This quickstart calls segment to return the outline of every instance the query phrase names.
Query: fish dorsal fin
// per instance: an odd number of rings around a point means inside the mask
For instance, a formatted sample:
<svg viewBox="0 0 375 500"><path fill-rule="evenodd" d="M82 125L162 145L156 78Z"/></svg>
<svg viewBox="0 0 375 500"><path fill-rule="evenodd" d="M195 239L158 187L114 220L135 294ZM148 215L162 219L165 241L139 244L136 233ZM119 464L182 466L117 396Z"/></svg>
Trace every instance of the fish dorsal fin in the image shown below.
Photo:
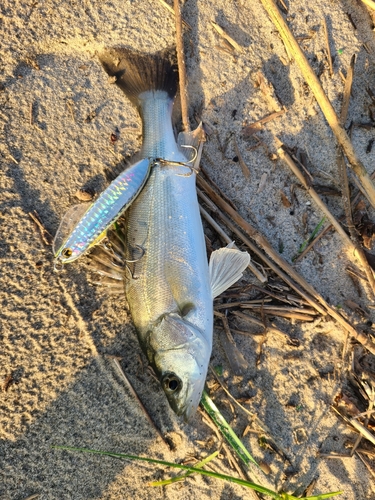
<svg viewBox="0 0 375 500"><path fill-rule="evenodd" d="M228 246L212 252L209 263L209 269L210 281L213 298L218 296L241 278L245 269L248 265L250 261L250 254L230 247L234 244L227 245Z"/></svg>

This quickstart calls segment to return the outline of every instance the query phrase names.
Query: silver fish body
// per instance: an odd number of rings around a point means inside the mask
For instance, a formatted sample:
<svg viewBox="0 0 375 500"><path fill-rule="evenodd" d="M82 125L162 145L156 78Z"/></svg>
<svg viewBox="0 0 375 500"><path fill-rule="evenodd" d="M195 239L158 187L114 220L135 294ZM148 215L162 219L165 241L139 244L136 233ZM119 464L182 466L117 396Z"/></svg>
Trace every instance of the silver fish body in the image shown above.
<svg viewBox="0 0 375 500"><path fill-rule="evenodd" d="M144 137L141 155L145 157L161 158L172 163L159 162L154 165L150 176L143 190L128 211L126 231L129 250L129 260L135 260L140 247L145 252L141 259L133 264L132 275L125 282L126 295L141 344L162 383L163 388L174 411L188 419L195 411L199 403L205 380L212 347L213 311L213 298L210 284L205 242L196 191L196 173L187 166L177 165L188 161L175 141L171 120L171 101L164 92L148 92L140 96L144 131Z"/></svg>
<svg viewBox="0 0 375 500"><path fill-rule="evenodd" d="M138 109L143 122L143 141L140 157L153 159L151 172L145 185L126 213L120 253L124 254L127 270L124 274L125 291L140 343L156 373L173 410L187 420L194 414L200 401L205 382L212 346L213 320L213 298L239 279L249 260L248 254L232 249L221 249L214 252L208 265L204 237L196 191L196 174L183 151L188 151L176 143L172 126L172 108L177 89L178 74L173 49L153 55L140 54L123 48L105 49L99 56L104 68L118 86ZM109 264L110 274L119 273ZM193 136L184 137L191 146ZM102 270L104 276L108 276L108 271Z"/></svg>

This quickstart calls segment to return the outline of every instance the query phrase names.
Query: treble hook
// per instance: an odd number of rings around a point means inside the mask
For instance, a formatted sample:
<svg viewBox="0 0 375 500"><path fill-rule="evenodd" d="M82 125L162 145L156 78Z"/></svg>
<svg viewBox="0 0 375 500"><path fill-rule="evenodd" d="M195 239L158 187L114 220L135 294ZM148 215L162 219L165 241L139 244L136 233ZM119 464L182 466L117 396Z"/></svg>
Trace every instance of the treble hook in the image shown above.
<svg viewBox="0 0 375 500"><path fill-rule="evenodd" d="M184 148L188 148L193 149L194 153L194 157L186 163L194 163L198 155L198 151L197 148L191 145L180 145L180 147Z"/></svg>
<svg viewBox="0 0 375 500"><path fill-rule="evenodd" d="M54 260L54 271L57 272L61 272L64 266L62 262L57 258L55 259Z"/></svg>
<svg viewBox="0 0 375 500"><path fill-rule="evenodd" d="M182 166L188 168L191 172L187 174L177 174L175 175L185 177L189 177L194 173L192 172L198 173L197 169L190 165L187 164L193 160L191 160L187 163L182 162L178 162L171 160L161 159L157 159L157 163L164 166ZM195 150L197 149L192 146L190 147L194 148ZM189 147L191 146L187 146L185 147Z"/></svg>
<svg viewBox="0 0 375 500"><path fill-rule="evenodd" d="M146 251L143 247L137 244L136 243L136 248L140 249L141 251L141 256L136 259L132 260L128 259L124 259L125 262L128 263L135 263L141 260L144 255L145 255Z"/></svg>

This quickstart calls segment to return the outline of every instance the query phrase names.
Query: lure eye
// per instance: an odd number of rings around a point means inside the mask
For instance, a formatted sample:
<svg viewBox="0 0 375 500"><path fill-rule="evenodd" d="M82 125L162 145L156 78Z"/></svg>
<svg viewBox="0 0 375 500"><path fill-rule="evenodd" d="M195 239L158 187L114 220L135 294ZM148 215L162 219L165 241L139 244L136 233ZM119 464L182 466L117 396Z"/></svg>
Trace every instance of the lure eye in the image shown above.
<svg viewBox="0 0 375 500"><path fill-rule="evenodd" d="M71 257L73 252L72 249L68 248L64 248L61 253L62 256L67 258Z"/></svg>
<svg viewBox="0 0 375 500"><path fill-rule="evenodd" d="M176 375L172 373L168 373L163 377L162 382L163 387L166 392L172 394L174 393L182 387L182 382Z"/></svg>

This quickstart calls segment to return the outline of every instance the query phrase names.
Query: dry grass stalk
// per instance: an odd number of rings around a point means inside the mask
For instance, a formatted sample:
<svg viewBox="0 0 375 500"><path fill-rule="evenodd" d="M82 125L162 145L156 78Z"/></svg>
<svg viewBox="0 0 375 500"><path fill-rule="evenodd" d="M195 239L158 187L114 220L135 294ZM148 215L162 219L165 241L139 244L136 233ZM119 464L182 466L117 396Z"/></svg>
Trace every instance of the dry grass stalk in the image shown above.
<svg viewBox="0 0 375 500"><path fill-rule="evenodd" d="M276 112L280 112L283 108L279 101L277 97L273 86L260 70L256 75L256 83L259 87L269 106L272 110Z"/></svg>
<svg viewBox="0 0 375 500"><path fill-rule="evenodd" d="M363 3L369 8L373 10L375 10L375 2L372 0L362 0Z"/></svg>
<svg viewBox="0 0 375 500"><path fill-rule="evenodd" d="M204 200L237 236L286 282L286 283L298 293L313 307L323 315L328 314L333 318L359 342L366 347L371 353L375 354L375 345L367 335L358 331L324 300L324 298L296 272L294 268L287 263L272 247L263 235L253 227L246 221L227 203L214 191L208 182L199 175L197 177L198 186L209 194L213 201L210 205L210 199L204 195ZM275 261L273 262L264 255L249 239L245 237L215 205L215 203L229 215L241 228L246 233ZM282 272L278 267L274 262L281 266Z"/></svg>
<svg viewBox="0 0 375 500"><path fill-rule="evenodd" d="M252 305L250 304L256 305L260 305L264 303L265 302L270 302L273 300L271 299L255 299L257 300L243 301L232 302L221 304L215 305L215 310L228 309L241 306L244 305Z"/></svg>
<svg viewBox="0 0 375 500"><path fill-rule="evenodd" d="M258 319L246 313L245 313L238 311L233 311L232 314L250 323L254 324L263 328L263 332L261 332L262 335L264 332L264 323ZM268 324L267 327L267 331L270 333L274 333L279 334L283 336L287 335L286 334L271 324L272 325ZM240 332L239 333L243 334L246 332ZM232 331L236 332L236 329Z"/></svg>
<svg viewBox="0 0 375 500"><path fill-rule="evenodd" d="M311 196L321 211L325 214L341 237L345 245L353 252L356 250L352 242L344 230L325 204L321 199L317 193L306 180L304 176L299 169L297 165L293 160L289 154L285 151L281 142L278 138L275 138L278 147L277 152L280 157L287 165L292 171L302 185Z"/></svg>
<svg viewBox="0 0 375 500"><path fill-rule="evenodd" d="M33 212L29 212L30 217L38 227L40 234L42 240L45 245L49 246L52 244L53 238L51 234L45 228L40 220L38 215L36 211L34 210Z"/></svg>
<svg viewBox="0 0 375 500"><path fill-rule="evenodd" d="M223 240L228 244L232 243L233 239L228 236L225 232L208 213L200 204L200 212L202 216L213 228ZM267 282L267 276L264 276L250 260L248 267L249 270L255 275L257 279L263 283ZM236 245L235 248L239 248Z"/></svg>
<svg viewBox="0 0 375 500"><path fill-rule="evenodd" d="M304 312L289 312L286 307L284 312L280 309L271 309L271 305L269 309L268 309L257 306L243 304L241 307L244 309L251 309L259 313L263 310L265 315L284 317L282 318L294 319L302 321L314 321L314 316L307 314L302 313Z"/></svg>
<svg viewBox="0 0 375 500"><path fill-rule="evenodd" d="M327 97L318 79L301 49L273 0L261 0L262 3L269 16L279 32L282 39L285 45L292 54L300 69L305 79L315 96L322 111L325 116L354 171L361 181L367 197L373 207L375 208L375 188L365 168L362 163L357 157L350 139L342 126L338 117L333 107Z"/></svg>
<svg viewBox="0 0 375 500"><path fill-rule="evenodd" d="M242 309L254 309L254 310L262 308L267 314L272 314L268 311L286 313L302 313L311 316L317 316L318 313L313 309L303 309L295 307L279 306L275 305L271 305L263 304L265 305L253 304L244 302L240 304Z"/></svg>
<svg viewBox="0 0 375 500"><path fill-rule="evenodd" d="M230 364L232 370L235 375L242 375L249 367L248 363L242 354L237 347L234 340L230 330L229 324L226 316L222 314L221 317L220 315L224 328L224 329L220 331L220 338L226 355Z"/></svg>
<svg viewBox="0 0 375 500"><path fill-rule="evenodd" d="M351 215L349 190L345 162L342 154L339 154L338 161L338 165L340 174L343 193L343 200L347 219L347 223L351 236L351 240L348 236L337 219L332 214L328 208L313 188L312 188L287 152L280 146L277 151L280 156L290 168L304 187L312 197L314 201L327 217L340 236L350 252L349 256L352 255L359 259L369 281L373 293L375 296L375 282L373 274L365 255L358 241L356 232ZM276 138L278 145L282 143Z"/></svg>
<svg viewBox="0 0 375 500"><path fill-rule="evenodd" d="M359 433L373 444L375 445L375 436L364 426L360 423L354 419L350 419L350 423Z"/></svg>
<svg viewBox="0 0 375 500"><path fill-rule="evenodd" d="M333 225L329 225L317 235L314 239L305 249L305 250L294 259L294 263L295 263L302 259L314 246L321 238L331 230L333 229Z"/></svg>
<svg viewBox="0 0 375 500"><path fill-rule="evenodd" d="M118 360L113 356L112 361L121 377L130 392L134 398L138 403L144 414L147 420L151 426L167 447L170 451L170 447L168 443L161 432L156 426L143 404L135 390L130 381L123 370Z"/></svg>
<svg viewBox="0 0 375 500"><path fill-rule="evenodd" d="M308 303L299 297L289 294L284 295L275 293L270 291L270 290L260 287L256 285L252 285L252 289L256 290L267 295L276 299L276 300L290 304L301 306L308 305Z"/></svg>
<svg viewBox="0 0 375 500"><path fill-rule="evenodd" d="M338 153L338 167L341 180L342 192L342 197L344 205L347 224L354 249L354 253L360 262L364 270L371 289L374 297L375 295L375 281L373 272L368 262L365 254L358 240L357 232L353 222L350 199L350 193L347 172L344 158L341 152Z"/></svg>
<svg viewBox="0 0 375 500"><path fill-rule="evenodd" d="M239 163L241 167L242 172L245 177L245 178L250 179L250 172L249 168L244 161L237 144L236 138L233 135L233 142L235 151L238 158Z"/></svg>
<svg viewBox="0 0 375 500"><path fill-rule="evenodd" d="M366 460L362 457L361 453L357 452L355 453L365 466L372 476L374 478L375 478L375 474L374 472Z"/></svg>
<svg viewBox="0 0 375 500"><path fill-rule="evenodd" d="M261 130L262 126L266 123L273 120L278 117L281 116L287 112L285 110L281 110L270 114L265 117L250 124L245 127L244 128L242 132L244 137L249 137L256 133L257 131Z"/></svg>
<svg viewBox="0 0 375 500"><path fill-rule="evenodd" d="M190 126L188 116L188 100L186 78L186 69L183 44L182 23L181 12L180 7L179 0L174 0L175 23L176 29L176 39L177 55L179 74L180 99L181 103L181 110L183 126L184 131L189 132L190 130Z"/></svg>
<svg viewBox="0 0 375 500"><path fill-rule="evenodd" d="M347 74L345 81L343 100L340 116L340 122L344 127L347 117L349 106L351 92L353 80L354 72L355 58L354 54L351 59Z"/></svg>
<svg viewBox="0 0 375 500"><path fill-rule="evenodd" d="M235 210L237 210L237 208L230 198L225 195L225 194L215 182L213 179L211 179L206 169L201 164L200 166L200 171L202 172L209 182L225 201ZM205 158L205 159L212 163L210 159L206 153L202 153Z"/></svg>
<svg viewBox="0 0 375 500"><path fill-rule="evenodd" d="M175 14L174 9L164 0L159 0L160 3L168 10L173 14ZM182 18L182 22L184 26L190 30L192 30L191 26L183 19Z"/></svg>
<svg viewBox="0 0 375 500"><path fill-rule="evenodd" d="M211 22L211 23L213 27L221 37L225 40L236 50L241 53L242 51L242 47L231 37L226 33L222 27L221 27L216 23L212 21Z"/></svg>
<svg viewBox="0 0 375 500"><path fill-rule="evenodd" d="M325 41L326 46L328 63L329 63L330 75L332 78L333 74L333 68L331 52L330 48L328 32L327 25L325 17L323 17L323 25L324 29Z"/></svg>

